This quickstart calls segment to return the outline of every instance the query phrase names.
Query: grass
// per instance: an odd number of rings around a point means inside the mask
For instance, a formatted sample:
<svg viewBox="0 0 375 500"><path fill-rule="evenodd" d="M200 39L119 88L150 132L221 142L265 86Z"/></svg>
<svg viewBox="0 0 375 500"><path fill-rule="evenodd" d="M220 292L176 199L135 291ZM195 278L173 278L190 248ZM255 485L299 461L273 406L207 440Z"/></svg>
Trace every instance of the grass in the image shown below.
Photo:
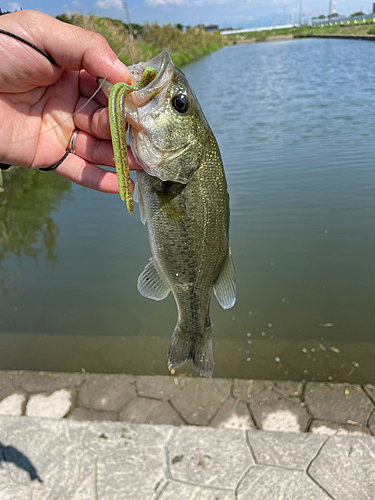
<svg viewBox="0 0 375 500"><path fill-rule="evenodd" d="M183 32L176 27L169 24L160 27L157 23L150 24L146 23L142 26L138 25L132 25L134 40L131 44L131 49L135 62L146 61L158 54L164 49L169 51L174 63L178 66L182 66L200 58L222 47L226 43L224 38L218 33L210 34L198 28L190 28ZM104 36L116 54L119 54L130 41L128 25L118 20L91 15L86 17L79 14L68 16L64 14L56 17L65 22L99 33ZM127 48L119 58L127 65L132 63L130 52Z"/></svg>
<svg viewBox="0 0 375 500"><path fill-rule="evenodd" d="M257 41L275 36L288 35L292 35L296 37L302 37L312 35L327 35L331 34L346 35L358 35L375 34L375 24L367 18L366 23L361 22L356 24L352 20L349 25L346 23L342 25L340 23L326 26L313 26L315 27L306 26L272 30L250 32L225 36L228 43L237 43L251 39Z"/></svg>

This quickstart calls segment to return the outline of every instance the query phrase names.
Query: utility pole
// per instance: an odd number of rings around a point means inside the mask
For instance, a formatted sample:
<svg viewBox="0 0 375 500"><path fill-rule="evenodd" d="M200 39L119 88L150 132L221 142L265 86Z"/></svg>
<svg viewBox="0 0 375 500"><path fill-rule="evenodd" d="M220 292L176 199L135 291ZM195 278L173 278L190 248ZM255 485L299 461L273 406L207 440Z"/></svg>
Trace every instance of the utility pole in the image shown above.
<svg viewBox="0 0 375 500"><path fill-rule="evenodd" d="M128 27L130 39L131 43L133 40L133 34L130 20L130 16L127 3L126 1L123 1L123 3L125 11L128 24Z"/></svg>
<svg viewBox="0 0 375 500"><path fill-rule="evenodd" d="M332 10L332 0L329 0L329 19L331 18Z"/></svg>
<svg viewBox="0 0 375 500"><path fill-rule="evenodd" d="M303 25L302 24L302 0L299 0L299 26Z"/></svg>

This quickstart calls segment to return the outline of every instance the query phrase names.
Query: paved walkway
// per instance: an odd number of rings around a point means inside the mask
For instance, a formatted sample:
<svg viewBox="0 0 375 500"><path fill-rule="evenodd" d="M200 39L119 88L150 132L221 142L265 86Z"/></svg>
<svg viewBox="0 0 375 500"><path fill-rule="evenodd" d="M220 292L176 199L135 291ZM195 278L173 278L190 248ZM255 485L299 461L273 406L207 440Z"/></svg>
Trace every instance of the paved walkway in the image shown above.
<svg viewBox="0 0 375 500"><path fill-rule="evenodd" d="M373 500L375 496L375 439L367 436L331 436L260 431L248 431L189 426L181 427L134 424L115 422L86 422L20 417L0 417L0 462L4 462L0 474L0 500L246 500Z"/></svg>
<svg viewBox="0 0 375 500"><path fill-rule="evenodd" d="M370 385L328 384L250 380L204 379L191 377L145 376L20 372L0 372L0 500L309 500L375 500L375 404L375 387Z"/></svg>
<svg viewBox="0 0 375 500"><path fill-rule="evenodd" d="M375 386L310 382L305 384L298 382L231 379L207 379L191 377L114 375L69 373L41 373L24 371L20 372L0 372L0 415L4 415L93 420L122 421L147 424L194 425L221 428L258 429L274 431L307 432L328 434L337 432L370 435L375 434Z"/></svg>

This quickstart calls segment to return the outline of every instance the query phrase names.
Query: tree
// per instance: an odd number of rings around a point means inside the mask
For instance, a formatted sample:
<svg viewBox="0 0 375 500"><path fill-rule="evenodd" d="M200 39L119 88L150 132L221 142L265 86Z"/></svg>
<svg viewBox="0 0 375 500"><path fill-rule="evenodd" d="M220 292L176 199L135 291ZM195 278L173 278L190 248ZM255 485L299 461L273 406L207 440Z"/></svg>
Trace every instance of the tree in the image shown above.
<svg viewBox="0 0 375 500"><path fill-rule="evenodd" d="M351 14L350 18L351 17L363 16L365 15L362 11L358 11L358 12Z"/></svg>
<svg viewBox="0 0 375 500"><path fill-rule="evenodd" d="M326 16L322 14L322 15L319 16L318 19L325 19L326 17Z"/></svg>
<svg viewBox="0 0 375 500"><path fill-rule="evenodd" d="M176 27L178 30L183 31L183 25L179 23L178 24L177 22Z"/></svg>

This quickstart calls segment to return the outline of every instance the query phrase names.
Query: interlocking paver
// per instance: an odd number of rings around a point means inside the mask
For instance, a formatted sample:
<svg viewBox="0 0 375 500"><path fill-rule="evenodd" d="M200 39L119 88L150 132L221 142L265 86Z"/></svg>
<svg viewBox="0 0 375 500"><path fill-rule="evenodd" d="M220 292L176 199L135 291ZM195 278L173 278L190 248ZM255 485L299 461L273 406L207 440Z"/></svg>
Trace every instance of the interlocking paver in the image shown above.
<svg viewBox="0 0 375 500"><path fill-rule="evenodd" d="M115 412L95 410L80 407L76 407L68 416L67 418L72 419L78 420L101 421L117 421L117 413Z"/></svg>
<svg viewBox="0 0 375 500"><path fill-rule="evenodd" d="M43 417L61 419L69 412L72 405L72 393L66 389L61 389L49 394L40 394L32 395L27 403L26 410L26 415L32 417Z"/></svg>
<svg viewBox="0 0 375 500"><path fill-rule="evenodd" d="M301 432L305 431L311 418L305 406L296 399L289 398L281 400L261 402L253 404L250 403L250 407L258 428L263 430L276 431L297 432Z"/></svg>
<svg viewBox="0 0 375 500"><path fill-rule="evenodd" d="M185 425L185 423L167 401L161 401L143 398L137 398L130 402L126 407L119 415L119 421L126 421L135 423L152 424L163 424L179 426L180 425Z"/></svg>
<svg viewBox="0 0 375 500"><path fill-rule="evenodd" d="M333 422L318 420L314 420L311 425L309 431L314 434L333 435L333 434L344 435L350 434L359 435L370 435L369 430L365 427L356 425L348 424L340 424Z"/></svg>
<svg viewBox="0 0 375 500"><path fill-rule="evenodd" d="M255 429L256 427L252 419L246 403L240 400L236 400L230 397L223 405L209 424L210 427L225 428L251 429Z"/></svg>
<svg viewBox="0 0 375 500"><path fill-rule="evenodd" d="M191 381L189 379L182 377L153 376L152 376L141 376L136 378L137 390L139 396L160 399L170 399L182 388Z"/></svg>
<svg viewBox="0 0 375 500"><path fill-rule="evenodd" d="M194 425L207 425L221 405L230 395L231 381L224 379L198 379L189 379L184 383L186 384L171 400L172 404L187 422Z"/></svg>
<svg viewBox="0 0 375 500"><path fill-rule="evenodd" d="M0 415L6 415L21 416L22 412L23 405L26 399L26 395L21 393L14 393L9 395L0 401Z"/></svg>
<svg viewBox="0 0 375 500"><path fill-rule="evenodd" d="M12 485L8 486L3 489L0 488L0 499L3 500L30 500L30 488L24 486L16 485Z"/></svg>
<svg viewBox="0 0 375 500"><path fill-rule="evenodd" d="M17 381L17 377L13 374L8 372L2 371L4 372L0 372L0 400L2 400L10 395L17 393L23 393L22 389Z"/></svg>
<svg viewBox="0 0 375 500"><path fill-rule="evenodd" d="M372 400L374 403L375 401L375 386L370 384L367 384L365 387L367 392Z"/></svg>
<svg viewBox="0 0 375 500"><path fill-rule="evenodd" d="M253 459L248 448L243 431L224 429L182 427L177 430L169 447L169 465L172 478L192 484L222 488L234 489L245 470L253 463Z"/></svg>
<svg viewBox="0 0 375 500"><path fill-rule="evenodd" d="M272 432L266 433L258 431L248 431L248 438L256 460L258 464L282 467L290 469L301 470L305 470L322 445L326 438L325 436L315 435L305 433L295 434L292 440L290 433L278 432Z"/></svg>
<svg viewBox="0 0 375 500"><path fill-rule="evenodd" d="M0 441L5 448L2 450L5 456L10 476L14 482L22 484L29 484L39 477L43 479L44 474L57 464L63 455L76 444L71 441L66 429L67 422L63 421L48 419L36 419L25 417L2 417L0 429ZM23 464L23 469L18 466L19 462Z"/></svg>
<svg viewBox="0 0 375 500"><path fill-rule="evenodd" d="M309 474L329 493L337 500L371 500L375 498L375 440L370 437L351 436L334 436L330 437L309 469Z"/></svg>
<svg viewBox="0 0 375 500"><path fill-rule="evenodd" d="M235 500L235 496L233 492L220 490L211 488L206 488L198 486L170 481L166 488L164 490L159 498L161 500L231 500Z"/></svg>
<svg viewBox="0 0 375 500"><path fill-rule="evenodd" d="M107 454L100 455L98 458L97 477L97 483L98 499L103 500L149 500L153 494L157 493L158 488L165 480L165 460L164 451L162 446L156 446L147 448L139 448L136 454L130 454L128 449L116 449Z"/></svg>
<svg viewBox="0 0 375 500"><path fill-rule="evenodd" d="M355 422L361 426L365 426L369 416L374 407L373 403L368 398L361 387L356 385L309 382L306 387L304 398L309 410L315 419L328 420L339 423L346 423Z"/></svg>
<svg viewBox="0 0 375 500"><path fill-rule="evenodd" d="M32 393L38 392L49 393L65 388L74 388L83 382L88 376L88 375L80 373L63 373L41 372L19 372L19 374L13 375L15 381L24 391Z"/></svg>
<svg viewBox="0 0 375 500"><path fill-rule="evenodd" d="M79 406L85 407L97 410L119 411L129 400L136 397L134 377L126 375L91 375L84 383L81 387L79 393Z"/></svg>
<svg viewBox="0 0 375 500"><path fill-rule="evenodd" d="M91 422L88 426L83 439L84 445L98 455L103 454L120 449L127 449L155 447L164 447L171 434L173 428L168 426L153 426L138 424L131 424L124 422Z"/></svg>
<svg viewBox="0 0 375 500"><path fill-rule="evenodd" d="M302 472L297 471L263 467L259 466L254 466L248 472L239 487L237 495L238 500L298 500L333 500L324 491Z"/></svg>
<svg viewBox="0 0 375 500"><path fill-rule="evenodd" d="M276 401L282 398L294 397L300 397L302 390L302 384L298 382L288 381L248 380L237 379L234 381L233 392L233 396L246 402L257 403L265 403L271 401Z"/></svg>
<svg viewBox="0 0 375 500"><path fill-rule="evenodd" d="M33 500L50 500L75 499L79 495L80 500L84 498L81 494L85 493L88 500L94 499L95 491L94 477L95 461L94 454L83 448L74 448L43 478L43 482L34 483ZM88 488L83 492L82 482Z"/></svg>

